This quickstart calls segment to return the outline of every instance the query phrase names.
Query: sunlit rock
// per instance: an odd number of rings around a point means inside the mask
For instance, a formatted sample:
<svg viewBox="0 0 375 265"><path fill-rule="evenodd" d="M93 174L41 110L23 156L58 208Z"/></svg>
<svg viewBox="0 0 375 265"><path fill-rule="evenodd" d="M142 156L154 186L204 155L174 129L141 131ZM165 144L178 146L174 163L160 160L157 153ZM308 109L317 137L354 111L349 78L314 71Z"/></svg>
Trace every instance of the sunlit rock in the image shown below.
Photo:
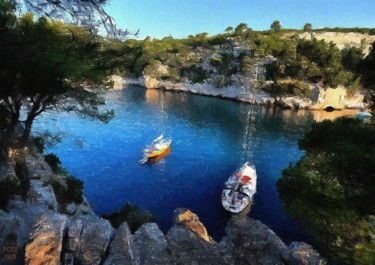
<svg viewBox="0 0 375 265"><path fill-rule="evenodd" d="M113 87L111 87L115 90L118 90L123 89L124 85L124 81L122 77L121 76L113 75L112 75L110 79L113 83Z"/></svg>
<svg viewBox="0 0 375 265"><path fill-rule="evenodd" d="M46 213L41 216L35 225L32 233L30 237L30 243L26 244L25 259L25 264L30 265L38 265L42 264L47 265L60 265L60 257L62 249L63 234L67 220L67 216L54 213Z"/></svg>
<svg viewBox="0 0 375 265"><path fill-rule="evenodd" d="M159 83L161 83L157 80L155 76L145 76L144 79L144 84L147 89L152 88L159 88Z"/></svg>
<svg viewBox="0 0 375 265"><path fill-rule="evenodd" d="M290 253L290 265L297 265L301 264L312 265L323 265L327 264L326 260L320 256L320 255L316 250L315 251L311 245L301 242L292 242L289 247Z"/></svg>
<svg viewBox="0 0 375 265"><path fill-rule="evenodd" d="M194 213L189 210L181 209L177 209L175 213L176 217L176 221L177 223L186 227L196 234L196 235L200 237L206 241L211 243L215 243L215 241L209 236L207 231L205 227L200 221L198 216Z"/></svg>

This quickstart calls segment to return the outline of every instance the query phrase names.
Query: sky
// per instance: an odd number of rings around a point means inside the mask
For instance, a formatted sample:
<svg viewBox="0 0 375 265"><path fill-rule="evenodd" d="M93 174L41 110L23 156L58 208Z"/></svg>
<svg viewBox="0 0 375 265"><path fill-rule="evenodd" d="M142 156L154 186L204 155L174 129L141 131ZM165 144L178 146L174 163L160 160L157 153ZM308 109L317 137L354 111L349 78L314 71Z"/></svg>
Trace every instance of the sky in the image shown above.
<svg viewBox="0 0 375 265"><path fill-rule="evenodd" d="M119 28L126 28L133 33L140 29L139 37L144 39L147 35L158 39L170 35L176 38L181 38L199 33L206 32L210 35L221 33L229 26L234 27L241 23L247 23L253 30L268 30L273 20L279 20L284 28L296 28L301 29L305 23L311 23L313 28L332 27L375 27L375 0L248 0L111 0L104 8L115 19Z"/></svg>

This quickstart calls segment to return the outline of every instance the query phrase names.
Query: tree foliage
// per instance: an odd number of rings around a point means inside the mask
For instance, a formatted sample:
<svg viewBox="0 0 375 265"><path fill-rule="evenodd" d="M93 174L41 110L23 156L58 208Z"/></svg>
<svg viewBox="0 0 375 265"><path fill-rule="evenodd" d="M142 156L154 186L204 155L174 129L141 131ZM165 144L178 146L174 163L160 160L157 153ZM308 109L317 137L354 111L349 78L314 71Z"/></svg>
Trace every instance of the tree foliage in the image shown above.
<svg viewBox="0 0 375 265"><path fill-rule="evenodd" d="M306 23L303 28L303 31L307 32L311 32L312 30L312 24L310 23Z"/></svg>
<svg viewBox="0 0 375 265"><path fill-rule="evenodd" d="M280 32L282 27L281 22L277 20L273 21L273 22L270 27L272 31L273 30L275 32Z"/></svg>
<svg viewBox="0 0 375 265"><path fill-rule="evenodd" d="M282 177L277 183L281 198L284 202L289 212L296 217L303 220L321 246L321 248L332 261L348 264L373 264L375 260L375 239L372 235L375 231L374 221L375 216L375 121L365 122L347 118L343 118L335 121L326 121L314 124L311 129L299 143L300 148L305 151L305 156L294 165L290 165L282 173Z"/></svg>
<svg viewBox="0 0 375 265"><path fill-rule="evenodd" d="M117 28L115 20L105 11L104 6L108 1L106 0L73 0L65 1L43 0L7 0L7 2L15 5L18 12L24 12L25 10L38 16L45 16L52 19L59 20L64 20L65 23L83 26L92 34L98 34L100 29L103 28L107 33L107 37L123 39L131 33L126 29L121 29Z"/></svg>
<svg viewBox="0 0 375 265"><path fill-rule="evenodd" d="M126 203L121 209L110 214L103 214L102 217L110 221L113 227L118 228L123 222L127 222L128 225L132 233L136 233L134 232L145 223L152 222L156 222L157 218L150 212L145 210L140 209L140 207L134 204Z"/></svg>
<svg viewBox="0 0 375 265"><path fill-rule="evenodd" d="M52 22L42 16L36 21L30 13L18 18L14 15L11 4L0 3L0 109L2 113L0 137L1 146L6 149L15 137L15 129L21 121L21 108L27 108L27 116L23 122L24 128L20 142L24 143L28 140L33 122L36 117L48 109L52 109L72 111L80 111L85 115L103 120L107 120L113 113L99 113L99 106L104 104L103 100L97 97L97 94L82 87L84 82L99 83L109 72L107 66L100 61L101 45L87 33L84 29L66 25L58 22Z"/></svg>

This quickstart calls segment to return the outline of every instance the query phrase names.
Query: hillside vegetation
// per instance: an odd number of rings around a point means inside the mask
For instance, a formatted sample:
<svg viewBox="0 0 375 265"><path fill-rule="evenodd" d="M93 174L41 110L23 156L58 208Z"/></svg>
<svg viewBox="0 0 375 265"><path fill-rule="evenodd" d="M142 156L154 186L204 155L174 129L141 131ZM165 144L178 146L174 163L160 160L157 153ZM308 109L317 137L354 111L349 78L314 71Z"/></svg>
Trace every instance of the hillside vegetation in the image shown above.
<svg viewBox="0 0 375 265"><path fill-rule="evenodd" d="M274 95L292 95L309 96L308 83L319 83L326 87L336 87L340 84L348 89L348 94L353 95L362 87L371 89L368 61L373 61L372 37L374 29L353 29L358 35L356 40L345 42L327 42L321 38L323 29L314 31L286 30L275 28L269 31L255 31L242 23L235 28L229 27L224 33L213 36L203 33L183 39L175 39L171 37L160 39L128 40L122 43L106 42L105 47L108 53L108 59L119 74L128 77L139 77L145 75L151 75L161 80L168 80L173 82L206 83L219 88L238 84L238 79L252 82L253 88L265 90ZM334 32L348 32L349 28L341 30L335 27ZM363 39L362 46L357 44ZM273 82L263 82L268 80Z"/></svg>

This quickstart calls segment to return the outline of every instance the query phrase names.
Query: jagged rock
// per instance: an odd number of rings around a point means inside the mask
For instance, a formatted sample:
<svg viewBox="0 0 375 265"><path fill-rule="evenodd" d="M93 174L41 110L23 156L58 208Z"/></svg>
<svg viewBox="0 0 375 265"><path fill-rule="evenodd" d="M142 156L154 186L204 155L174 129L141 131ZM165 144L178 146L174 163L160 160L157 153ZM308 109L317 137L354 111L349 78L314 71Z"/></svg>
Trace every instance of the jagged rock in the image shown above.
<svg viewBox="0 0 375 265"><path fill-rule="evenodd" d="M320 256L320 255L316 250L315 251L311 245L301 242L292 242L289 247L290 254L289 259L290 260L289 264L292 265L301 265L299 264L308 265L323 265L327 264L326 260Z"/></svg>
<svg viewBox="0 0 375 265"><path fill-rule="evenodd" d="M112 89L117 90L123 89L124 87L124 82L122 77L117 75L113 75L109 78L111 79L109 80L113 82L113 86Z"/></svg>
<svg viewBox="0 0 375 265"><path fill-rule="evenodd" d="M215 243L215 242L209 235L205 227L200 221L198 216L194 213L189 210L179 208L175 211L174 216L175 214L175 222L182 225L186 227L196 234L198 236L202 238L206 241L211 243Z"/></svg>
<svg viewBox="0 0 375 265"><path fill-rule="evenodd" d="M78 207L74 202L72 203L71 203L67 205L65 210L68 215L72 215L76 213Z"/></svg>
<svg viewBox="0 0 375 265"><path fill-rule="evenodd" d="M91 206L88 202L86 198L83 195L83 202L79 204L71 203L66 206L66 212L69 216L70 214L72 218L78 218L83 215L95 215L95 214Z"/></svg>
<svg viewBox="0 0 375 265"><path fill-rule="evenodd" d="M42 215L35 225L32 233L30 238L31 242L26 245L25 258L25 264L30 265L38 265L42 264L47 265L60 265L60 256L62 248L63 238L63 234L67 221L67 217L64 215L53 213L47 213Z"/></svg>
<svg viewBox="0 0 375 265"><path fill-rule="evenodd" d="M169 248L176 264L199 264L211 265L231 264L227 261L230 260L231 254L227 252L224 255L225 250L224 248L220 248L218 244L213 244L209 243L197 235L189 229L185 227L178 225L174 225L168 232L166 237L168 242Z"/></svg>
<svg viewBox="0 0 375 265"><path fill-rule="evenodd" d="M53 189L51 185L47 185L45 186L41 180L31 179L30 182L30 187L27 198L27 202L32 203L45 205L48 209L50 209L54 211L57 211L58 207L58 203Z"/></svg>
<svg viewBox="0 0 375 265"><path fill-rule="evenodd" d="M133 253L133 259L131 264L154 265L160 264L161 265L173 264L172 259L167 250L168 244L166 239L163 233L159 228L157 224L153 223L146 223L141 226L135 233L133 236L133 247L128 251Z"/></svg>
<svg viewBox="0 0 375 265"><path fill-rule="evenodd" d="M24 248L25 244L29 241L29 237L34 225L40 216L47 212L50 212L45 205L30 203L24 201L18 196L9 201L7 208L9 209L9 213L2 212L0 219L0 249L2 250L8 247L14 247L17 251L14 253L15 257L14 264L23 264L24 260Z"/></svg>
<svg viewBox="0 0 375 265"><path fill-rule="evenodd" d="M0 165L0 182L7 181L17 182L19 181L17 177L16 173L14 169L15 168L8 164L4 164L6 165Z"/></svg>
<svg viewBox="0 0 375 265"><path fill-rule="evenodd" d="M157 80L155 76L145 76L144 79L144 84L147 89L154 88L159 88L159 86L160 82Z"/></svg>
<svg viewBox="0 0 375 265"><path fill-rule="evenodd" d="M260 222L247 217L243 217L233 216L226 229L227 234L230 240L234 245L233 249L234 253L235 264L250 264L254 265L283 264L288 260L288 248L276 234L268 227Z"/></svg>
<svg viewBox="0 0 375 265"><path fill-rule="evenodd" d="M123 223L117 230L113 241L111 242L109 255L104 264L105 265L121 265L134 264L134 256L132 248L133 246L133 240L132 235L128 226L127 223Z"/></svg>
<svg viewBox="0 0 375 265"><path fill-rule="evenodd" d="M25 160L29 171L29 175L28 175L30 179L40 179L45 183L51 178L52 174L52 170L49 165L45 162L44 158L41 154L35 153L27 155Z"/></svg>
<svg viewBox="0 0 375 265"><path fill-rule="evenodd" d="M109 244L113 234L113 228L108 221L93 215L85 215L87 216L82 216L78 219L73 221L69 229L68 234L68 254L71 254L83 264L91 265L100 264Z"/></svg>
<svg viewBox="0 0 375 265"><path fill-rule="evenodd" d="M22 231L23 220L16 216L1 211L0 220L0 254L2 259L10 262L14 262L16 264L22 264L24 259L24 255L23 246L26 242L26 235L20 235Z"/></svg>

